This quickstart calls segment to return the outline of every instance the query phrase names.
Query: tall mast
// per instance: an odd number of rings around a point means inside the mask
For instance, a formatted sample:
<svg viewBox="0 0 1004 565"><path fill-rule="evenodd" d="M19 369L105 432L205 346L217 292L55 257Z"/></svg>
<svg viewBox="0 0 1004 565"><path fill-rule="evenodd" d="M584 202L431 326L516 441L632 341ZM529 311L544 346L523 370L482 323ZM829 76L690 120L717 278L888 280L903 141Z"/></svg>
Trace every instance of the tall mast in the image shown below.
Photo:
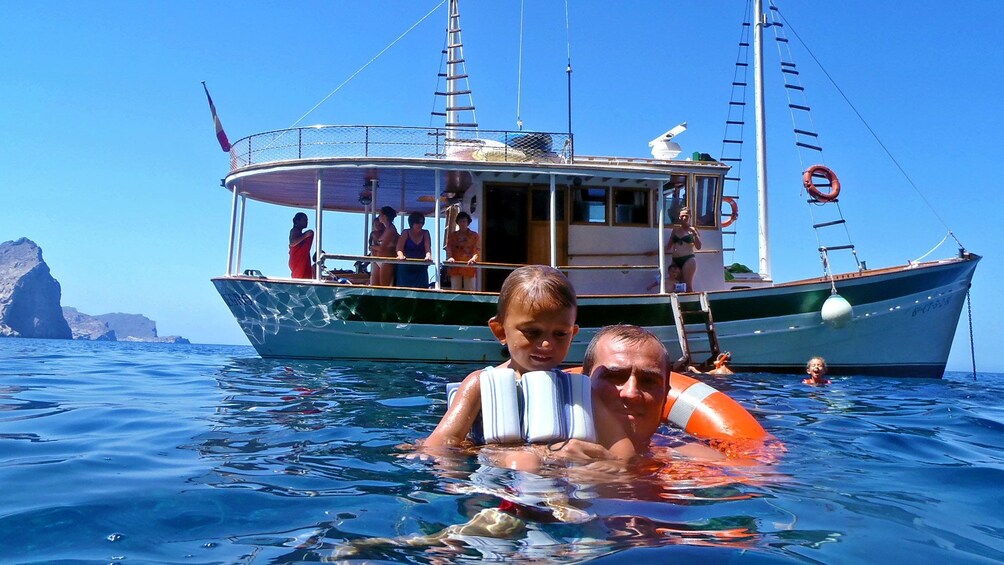
<svg viewBox="0 0 1004 565"><path fill-rule="evenodd" d="M448 7L447 67L446 127L448 131L453 130L458 122L457 95L458 67L463 61L461 33L460 29L458 0L450 0Z"/></svg>
<svg viewBox="0 0 1004 565"><path fill-rule="evenodd" d="M757 188L758 196L758 225L759 273L762 278L769 280L771 276L771 269L769 247L769 230L767 196L767 169L763 67L763 29L766 23L766 19L763 13L762 0L754 0L754 85L756 133Z"/></svg>

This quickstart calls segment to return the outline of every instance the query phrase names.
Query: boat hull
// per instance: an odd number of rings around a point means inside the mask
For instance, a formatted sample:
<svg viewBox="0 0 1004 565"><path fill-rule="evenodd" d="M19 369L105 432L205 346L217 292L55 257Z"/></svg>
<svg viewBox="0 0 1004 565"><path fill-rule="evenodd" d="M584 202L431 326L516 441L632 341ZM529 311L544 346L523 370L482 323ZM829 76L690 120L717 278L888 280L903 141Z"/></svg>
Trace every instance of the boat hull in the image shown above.
<svg viewBox="0 0 1004 565"><path fill-rule="evenodd" d="M940 378L944 371L957 325L978 256L838 277L836 290L853 306L853 318L839 328L824 322L819 311L832 289L826 280L805 281L766 288L708 292L708 296L721 350L732 352L732 369L747 372L801 373L809 356L825 356L833 374L848 374ZM502 359L500 346L487 328L487 321L495 312L497 295L376 287L232 276L212 280L260 356L270 358L343 359L497 363ZM674 359L682 355L669 295L580 296L578 319L581 328L566 361L579 364L589 339L604 325L629 322L647 327L662 339ZM706 349L707 335L691 333L691 349Z"/></svg>

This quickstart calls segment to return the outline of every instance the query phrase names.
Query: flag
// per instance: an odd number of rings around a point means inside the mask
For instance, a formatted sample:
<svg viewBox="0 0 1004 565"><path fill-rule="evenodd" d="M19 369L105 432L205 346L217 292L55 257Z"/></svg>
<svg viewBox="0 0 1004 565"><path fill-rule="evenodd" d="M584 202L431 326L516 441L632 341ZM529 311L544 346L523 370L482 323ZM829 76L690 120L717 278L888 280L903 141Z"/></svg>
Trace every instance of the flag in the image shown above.
<svg viewBox="0 0 1004 565"><path fill-rule="evenodd" d="M217 138L220 144L221 148L224 152L229 152L231 148L231 145L224 130L216 111L214 104L204 81L202 83L206 94L213 119Z"/></svg>

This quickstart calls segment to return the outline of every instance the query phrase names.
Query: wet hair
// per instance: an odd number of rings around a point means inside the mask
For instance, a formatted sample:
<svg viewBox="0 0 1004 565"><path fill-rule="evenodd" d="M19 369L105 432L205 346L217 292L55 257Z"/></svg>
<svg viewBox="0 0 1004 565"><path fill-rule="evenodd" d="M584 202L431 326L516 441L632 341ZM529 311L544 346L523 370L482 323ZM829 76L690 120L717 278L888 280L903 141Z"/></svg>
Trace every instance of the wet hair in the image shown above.
<svg viewBox="0 0 1004 565"><path fill-rule="evenodd" d="M396 210L390 206L385 206L380 209L381 216L387 216L392 222L396 218L397 214Z"/></svg>
<svg viewBox="0 0 1004 565"><path fill-rule="evenodd" d="M293 222L296 223L299 221L307 221L308 218L305 212L298 212L294 215L293 220Z"/></svg>
<svg viewBox="0 0 1004 565"><path fill-rule="evenodd" d="M627 324L617 324L603 327L596 333L588 345L583 358L583 374L588 375L592 372L595 362L597 344L604 338L608 338L614 341L624 341L633 347L639 346L647 341L651 341L658 345L663 362L664 372L668 380L669 370L669 354L661 340L653 333L639 326Z"/></svg>
<svg viewBox="0 0 1004 565"><path fill-rule="evenodd" d="M419 212L414 212L409 215L408 222L409 226L413 226L419 224L424 224L425 220L425 216Z"/></svg>
<svg viewBox="0 0 1004 565"><path fill-rule="evenodd" d="M816 360L820 361L823 367L823 371L825 372L828 370L828 366L824 358L820 356L814 356L807 361L806 366L806 370L808 371L812 361Z"/></svg>
<svg viewBox="0 0 1004 565"><path fill-rule="evenodd" d="M568 308L573 309L577 308L577 301L574 289L566 277L555 268L541 265L528 265L516 269L506 277L499 294L498 307L496 318L499 322L504 322L509 306L514 302L524 305L534 314L547 310Z"/></svg>
<svg viewBox="0 0 1004 565"><path fill-rule="evenodd" d="M470 215L466 212L461 211L457 215L456 219L458 222L462 219L466 219L468 223L469 224L472 220Z"/></svg>

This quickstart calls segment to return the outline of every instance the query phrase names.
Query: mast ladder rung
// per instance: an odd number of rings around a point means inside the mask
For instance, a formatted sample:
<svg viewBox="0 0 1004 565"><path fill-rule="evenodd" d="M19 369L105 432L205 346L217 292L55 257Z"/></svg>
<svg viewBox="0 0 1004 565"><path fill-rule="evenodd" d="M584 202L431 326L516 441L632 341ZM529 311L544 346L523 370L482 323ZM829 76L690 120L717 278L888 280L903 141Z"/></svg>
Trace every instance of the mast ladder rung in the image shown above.
<svg viewBox="0 0 1004 565"><path fill-rule="evenodd" d="M803 135L813 137L818 137L818 134L816 133L805 130L799 129L793 129L794 133L801 135Z"/></svg>
<svg viewBox="0 0 1004 565"><path fill-rule="evenodd" d="M721 233L724 235L734 235L737 233L736 230L723 230Z"/></svg>
<svg viewBox="0 0 1004 565"><path fill-rule="evenodd" d="M841 245L829 247L823 246L818 248L818 252L825 252L850 249L853 250L855 246L852 243L847 245Z"/></svg>
<svg viewBox="0 0 1004 565"><path fill-rule="evenodd" d="M841 220L836 220L812 225L814 229L836 225L843 224L847 222L843 219L839 219Z"/></svg>
<svg viewBox="0 0 1004 565"><path fill-rule="evenodd" d="M445 73L438 73L439 78L444 78L449 81L466 79L469 75L465 74L450 76Z"/></svg>
<svg viewBox="0 0 1004 565"><path fill-rule="evenodd" d="M725 181L734 181L739 182L741 181L741 177L727 177L729 176L725 177L724 178ZM726 159L725 160L724 158L719 161L725 161Z"/></svg>
<svg viewBox="0 0 1004 565"><path fill-rule="evenodd" d="M724 157L719 160L722 162L740 162L743 160L740 158L726 158Z"/></svg>
<svg viewBox="0 0 1004 565"><path fill-rule="evenodd" d="M475 109L475 107L473 106L456 106L454 107L449 107L446 109L448 112L459 111L470 111Z"/></svg>
<svg viewBox="0 0 1004 565"><path fill-rule="evenodd" d="M745 125L745 121L731 120L727 120L725 125Z"/></svg>
<svg viewBox="0 0 1004 565"><path fill-rule="evenodd" d="M811 109L809 106L796 104L788 104L789 108L799 110L810 111Z"/></svg>
<svg viewBox="0 0 1004 565"><path fill-rule="evenodd" d="M744 142L741 140L724 139L722 143L737 144L741 144Z"/></svg>
<svg viewBox="0 0 1004 565"><path fill-rule="evenodd" d="M455 64L465 63L465 59L461 58L461 59L448 60L446 63L450 65Z"/></svg>
<svg viewBox="0 0 1004 565"><path fill-rule="evenodd" d="M797 146L817 151L822 151L822 147L801 142L796 142L796 146Z"/></svg>
<svg viewBox="0 0 1004 565"><path fill-rule="evenodd" d="M799 91L804 91L805 89L803 86L790 84L785 84L784 86L789 89Z"/></svg>
<svg viewBox="0 0 1004 565"><path fill-rule="evenodd" d="M786 68L782 68L782 73L790 74L795 75L799 75L799 72L797 70Z"/></svg>
<svg viewBox="0 0 1004 565"><path fill-rule="evenodd" d="M745 82L734 82L733 81L732 86L740 86L745 87L749 85Z"/></svg>
<svg viewBox="0 0 1004 565"><path fill-rule="evenodd" d="M446 127L472 128L477 128L479 124L475 123L446 123Z"/></svg>
<svg viewBox="0 0 1004 565"><path fill-rule="evenodd" d="M445 117L446 115L446 113L444 112L440 112L435 111L431 112L431 115L436 116L441 116Z"/></svg>
<svg viewBox="0 0 1004 565"><path fill-rule="evenodd" d="M790 62L782 61L781 64L782 67L793 68L797 66L794 62Z"/></svg>
<svg viewBox="0 0 1004 565"><path fill-rule="evenodd" d="M446 92L437 91L433 94L439 96L460 95L467 95L472 94L472 91L468 89L469 90L461 90L453 92Z"/></svg>
<svg viewBox="0 0 1004 565"><path fill-rule="evenodd" d="M729 104L735 106L745 106L746 104L745 102L741 101L730 101Z"/></svg>
<svg viewBox="0 0 1004 565"><path fill-rule="evenodd" d="M781 43L788 43L789 41L787 38L783 37L776 37L775 40ZM779 23L774 23L773 25L780 27L784 27Z"/></svg>

